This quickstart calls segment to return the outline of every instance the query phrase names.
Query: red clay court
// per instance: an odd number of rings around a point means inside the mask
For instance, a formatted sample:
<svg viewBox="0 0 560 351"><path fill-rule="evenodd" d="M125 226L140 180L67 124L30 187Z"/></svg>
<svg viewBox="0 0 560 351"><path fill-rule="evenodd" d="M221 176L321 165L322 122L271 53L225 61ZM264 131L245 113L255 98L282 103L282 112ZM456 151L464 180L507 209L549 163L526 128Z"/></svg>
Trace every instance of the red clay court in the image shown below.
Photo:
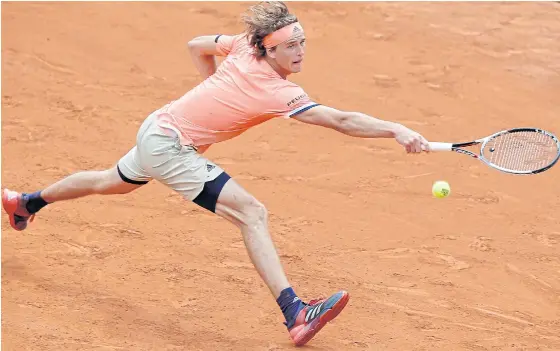
<svg viewBox="0 0 560 351"><path fill-rule="evenodd" d="M307 299L345 289L352 295L347 308L305 347L310 350L560 350L560 196L558 167L537 176L514 176L498 172L469 157L453 154L407 155L394 140L363 140L294 121L278 119L268 122L231 141L215 145L206 153L269 208L272 234L289 277L300 297ZM154 181L127 196L90 197L45 208L25 232L14 232L2 212L2 351L125 350L143 351L200 350L293 350L276 303L254 269L236 227L188 202ZM310 3L288 3L306 29L308 44L303 72L293 77L317 102L404 123L433 141L468 141L509 127L534 126L560 133L560 3ZM76 171L111 167L132 146L139 124L151 112L200 82L185 45L194 36L219 33L234 34L242 30L239 16L250 3L92 3L11 3L2 3L2 186L32 192ZM430 193L433 181L447 179L453 192L448 199L434 199Z"/></svg>

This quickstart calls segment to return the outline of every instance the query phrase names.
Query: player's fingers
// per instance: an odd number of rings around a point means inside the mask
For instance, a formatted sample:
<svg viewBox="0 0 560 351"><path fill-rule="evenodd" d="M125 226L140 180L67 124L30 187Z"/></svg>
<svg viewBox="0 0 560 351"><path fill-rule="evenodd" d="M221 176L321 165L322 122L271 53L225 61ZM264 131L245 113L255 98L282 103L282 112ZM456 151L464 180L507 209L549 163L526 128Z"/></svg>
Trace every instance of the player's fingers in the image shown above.
<svg viewBox="0 0 560 351"><path fill-rule="evenodd" d="M431 150L429 142L424 138L422 138L421 142L421 146L422 150L426 152L430 152Z"/></svg>
<svg viewBox="0 0 560 351"><path fill-rule="evenodd" d="M419 139L415 139L413 143L412 150L416 153L420 153L421 151L421 145Z"/></svg>

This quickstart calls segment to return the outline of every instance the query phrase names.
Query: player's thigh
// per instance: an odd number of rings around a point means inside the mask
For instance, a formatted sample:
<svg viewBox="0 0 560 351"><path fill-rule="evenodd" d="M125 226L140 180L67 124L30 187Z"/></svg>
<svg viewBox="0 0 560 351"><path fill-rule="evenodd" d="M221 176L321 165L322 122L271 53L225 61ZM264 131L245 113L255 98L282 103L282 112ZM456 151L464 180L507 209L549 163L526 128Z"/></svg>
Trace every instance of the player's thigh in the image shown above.
<svg viewBox="0 0 560 351"><path fill-rule="evenodd" d="M119 170L118 165L117 165L105 171L101 172L102 176L102 181L98 183L97 193L102 194L126 194L135 190L143 186L145 183L136 184L128 182L123 179Z"/></svg>
<svg viewBox="0 0 560 351"><path fill-rule="evenodd" d="M188 146L179 146L171 152L158 155L152 159L152 166L148 167L152 177L180 194L186 199L205 209L229 220L236 225L247 224L257 221L263 220L266 214L263 205L233 179L229 175L226 171Z"/></svg>
<svg viewBox="0 0 560 351"><path fill-rule="evenodd" d="M234 180L229 175L226 171L205 157L199 154L191 147L176 144L172 149L161 147L147 157L148 163L144 167L153 179L158 181L182 195L185 199L193 202L199 206L224 218L239 226L263 221L267 218L264 206Z"/></svg>
<svg viewBox="0 0 560 351"><path fill-rule="evenodd" d="M144 120L137 134L137 144L129 150L117 163L116 167L116 175L119 177L114 177L115 181L121 180L121 181L130 185L123 185L123 188L128 187L130 188L139 187L149 182L152 178L142 165L140 151L141 153L141 144L138 142L140 137L144 135L148 129L152 126L155 119L155 113L153 113Z"/></svg>
<svg viewBox="0 0 560 351"><path fill-rule="evenodd" d="M111 179L116 183L124 183L121 188L130 188L132 189L137 188L149 182L152 178L140 164L140 159L138 147L134 146L118 161L111 173Z"/></svg>

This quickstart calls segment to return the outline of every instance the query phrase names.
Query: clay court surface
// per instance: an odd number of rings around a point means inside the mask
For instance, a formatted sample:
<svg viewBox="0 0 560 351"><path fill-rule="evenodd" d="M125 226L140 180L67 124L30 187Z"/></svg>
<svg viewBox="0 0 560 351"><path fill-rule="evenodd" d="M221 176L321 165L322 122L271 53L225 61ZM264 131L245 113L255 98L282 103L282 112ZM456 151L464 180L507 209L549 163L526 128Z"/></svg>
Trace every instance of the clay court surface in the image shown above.
<svg viewBox="0 0 560 351"><path fill-rule="evenodd" d="M362 140L288 120L272 120L231 141L213 146L207 153L268 207L272 234L289 277L299 295L305 300L346 288L352 297L344 312L307 345L312 350L560 350L560 167L533 177L517 177L497 172L470 158L456 154L407 155L393 140ZM14 232L2 211L2 350L286 350L292 348L279 308L253 268L236 227L188 202L154 181L127 196L92 197L45 207L26 232ZM463 141L487 135L504 127L537 126L560 134L560 4L552 3L290 3L307 32L308 42L304 72L292 78L320 103L402 122L434 141ZM239 15L250 3L2 3L2 185L21 191L35 191L75 171L110 168L134 143L138 126L148 114L201 81L187 53L185 42L197 35L241 32ZM446 199L431 198L431 184L440 178L450 181L453 195Z"/></svg>

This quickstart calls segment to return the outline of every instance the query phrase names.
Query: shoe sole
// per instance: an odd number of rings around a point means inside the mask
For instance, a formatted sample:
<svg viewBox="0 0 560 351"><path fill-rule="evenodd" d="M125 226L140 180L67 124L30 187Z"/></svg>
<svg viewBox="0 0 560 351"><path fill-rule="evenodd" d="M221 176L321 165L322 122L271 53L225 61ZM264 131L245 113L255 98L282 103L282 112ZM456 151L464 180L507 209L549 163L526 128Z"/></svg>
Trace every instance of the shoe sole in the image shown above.
<svg viewBox="0 0 560 351"><path fill-rule="evenodd" d="M343 295L339 301L323 314L319 318L318 323L310 328L306 334L299 340L294 344L297 346L303 346L313 338L326 324L332 320L337 317L347 304L349 300L349 296L348 292L344 292Z"/></svg>

